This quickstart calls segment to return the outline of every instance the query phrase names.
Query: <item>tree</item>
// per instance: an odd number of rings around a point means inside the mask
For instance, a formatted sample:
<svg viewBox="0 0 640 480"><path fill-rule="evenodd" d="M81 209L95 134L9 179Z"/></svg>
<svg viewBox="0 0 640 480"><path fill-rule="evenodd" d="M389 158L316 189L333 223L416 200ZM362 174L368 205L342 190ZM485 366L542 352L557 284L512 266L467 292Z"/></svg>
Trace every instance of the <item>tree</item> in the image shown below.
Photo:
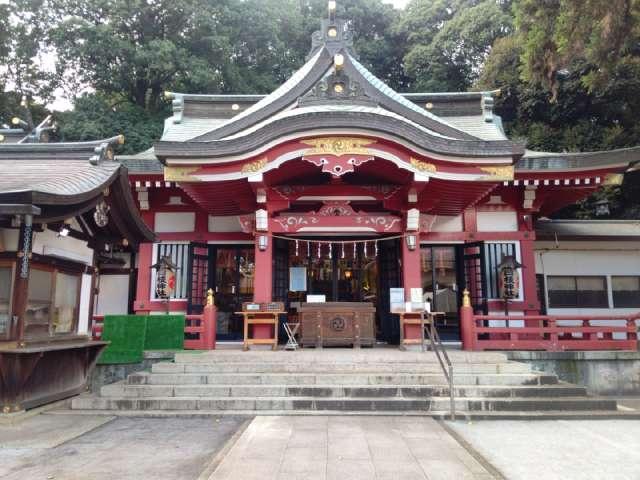
<svg viewBox="0 0 640 480"><path fill-rule="evenodd" d="M80 95L75 101L73 110L56 114L59 125L59 135L63 141L85 141L112 137L124 133L126 141L124 145L120 147L118 153L128 154L137 153L150 147L154 141L160 137L166 112L151 113L136 105L100 94L93 93Z"/></svg>
<svg viewBox="0 0 640 480"><path fill-rule="evenodd" d="M44 0L43 20L52 26L48 34L48 40L58 53L58 75L72 75L78 85L86 85L108 95L122 95L139 107L154 111L162 109L161 98L162 90L174 84L214 92L222 90L221 64L229 53L225 23L227 4L221 1L211 2L204 0L90 0Z"/></svg>
<svg viewBox="0 0 640 480"><path fill-rule="evenodd" d="M581 80L590 91L605 88L618 68L624 64L637 65L640 52L640 0L521 0L515 3L516 23L520 40L523 47L521 57L523 78L528 81L546 84L552 91L554 100L557 96L558 75L568 68L577 59L581 59L593 67L583 73Z"/></svg>
<svg viewBox="0 0 640 480"><path fill-rule="evenodd" d="M37 97L41 101L45 103L50 100L57 85L53 73L44 66L40 60L42 55L47 53L44 43L45 30L46 26L37 21L33 12L39 8L40 0L12 0L7 3L0 5L0 88L16 92L19 96L25 96L30 100Z"/></svg>
<svg viewBox="0 0 640 480"><path fill-rule="evenodd" d="M466 91L477 78L481 68L495 40L508 34L512 28L512 20L509 10L510 3L493 0L411 0L396 26L396 31L405 32L408 45L408 51L404 58L406 72L415 79L412 89L426 91Z"/></svg>

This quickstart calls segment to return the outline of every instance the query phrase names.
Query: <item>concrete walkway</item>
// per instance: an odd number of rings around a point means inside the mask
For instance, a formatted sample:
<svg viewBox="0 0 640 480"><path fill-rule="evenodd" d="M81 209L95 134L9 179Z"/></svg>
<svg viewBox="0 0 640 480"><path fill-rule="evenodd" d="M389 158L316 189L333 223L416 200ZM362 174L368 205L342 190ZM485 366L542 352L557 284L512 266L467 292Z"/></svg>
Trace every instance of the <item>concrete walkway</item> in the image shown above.
<svg viewBox="0 0 640 480"><path fill-rule="evenodd" d="M405 479L428 480L460 480L464 479L485 480L494 478L473 456L459 444L433 419L424 417L338 416L307 417L283 416L262 416L254 419L211 476L210 480L294 479L315 480Z"/></svg>
<svg viewBox="0 0 640 480"><path fill-rule="evenodd" d="M147 480L196 480L233 434L247 421L247 417L201 418L123 418L42 414L12 426L0 426L0 479L5 480L103 480L124 479Z"/></svg>
<svg viewBox="0 0 640 480"><path fill-rule="evenodd" d="M640 420L596 420L504 421L481 421L476 423L448 422L448 426L460 436L509 480L602 480L640 480Z"/></svg>

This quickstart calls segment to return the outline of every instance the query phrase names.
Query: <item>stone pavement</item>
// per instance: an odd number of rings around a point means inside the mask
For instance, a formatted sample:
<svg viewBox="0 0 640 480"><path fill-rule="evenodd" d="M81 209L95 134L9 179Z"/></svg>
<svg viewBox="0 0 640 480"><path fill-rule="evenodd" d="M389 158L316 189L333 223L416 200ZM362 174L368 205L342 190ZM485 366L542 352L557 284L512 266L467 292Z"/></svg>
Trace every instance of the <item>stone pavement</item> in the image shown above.
<svg viewBox="0 0 640 480"><path fill-rule="evenodd" d="M196 480L211 462L216 454L246 421L247 417L171 418L123 418L42 414L12 426L0 425L0 480L107 480L120 479L151 480Z"/></svg>
<svg viewBox="0 0 640 480"><path fill-rule="evenodd" d="M208 480L249 480L256 479L317 480L403 479L432 480L487 480L494 477L432 418L425 417L339 416L262 416L254 419Z"/></svg>
<svg viewBox="0 0 640 480"><path fill-rule="evenodd" d="M507 478L511 480L554 480L558 479L585 480L640 480L640 420L595 420L503 421L482 421L475 423L447 422L448 426L461 437Z"/></svg>

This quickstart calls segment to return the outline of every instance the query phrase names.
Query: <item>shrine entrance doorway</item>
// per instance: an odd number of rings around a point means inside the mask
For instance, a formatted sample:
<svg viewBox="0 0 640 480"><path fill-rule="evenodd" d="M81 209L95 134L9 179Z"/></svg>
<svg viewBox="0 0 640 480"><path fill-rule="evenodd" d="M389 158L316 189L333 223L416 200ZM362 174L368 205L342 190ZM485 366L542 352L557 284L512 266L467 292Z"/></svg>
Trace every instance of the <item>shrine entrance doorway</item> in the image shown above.
<svg viewBox="0 0 640 480"><path fill-rule="evenodd" d="M273 289L275 298L286 303L289 309L295 309L300 303L307 302L307 295L322 295L327 302L365 302L372 303L376 309L376 340L389 343L397 343L399 339L398 318L390 314L389 295L389 288L401 286L399 239L387 240L382 238L344 240L340 239L320 239L316 237L296 240L276 239L274 254L274 282ZM291 282L290 274L304 274L304 282L295 281Z"/></svg>

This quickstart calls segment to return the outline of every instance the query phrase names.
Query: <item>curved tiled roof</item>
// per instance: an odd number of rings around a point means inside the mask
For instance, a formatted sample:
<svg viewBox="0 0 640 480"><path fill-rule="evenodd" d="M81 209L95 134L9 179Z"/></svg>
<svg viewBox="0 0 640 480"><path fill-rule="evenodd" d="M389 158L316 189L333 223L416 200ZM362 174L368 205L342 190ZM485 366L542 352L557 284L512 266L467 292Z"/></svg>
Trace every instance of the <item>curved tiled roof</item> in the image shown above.
<svg viewBox="0 0 640 480"><path fill-rule="evenodd" d="M325 128L359 129L393 135L426 150L447 155L481 157L509 157L523 154L522 146L509 141L462 140L443 136L394 113L378 107L373 108L355 105L328 105L320 107L307 107L289 110L236 135L213 141L169 142L159 142L154 146L156 155L160 158L184 156L215 158L245 153L261 147L274 140L290 134L300 134Z"/></svg>
<svg viewBox="0 0 640 480"><path fill-rule="evenodd" d="M151 241L155 237L139 216L131 194L126 168L113 159L111 145L121 140L121 136L93 142L57 143L31 143L0 145L0 206L4 206L2 214L11 215L11 207L34 206L40 212L35 220L47 223L83 214L92 209L101 198L108 196L111 205L112 228L116 230L134 245L142 241Z"/></svg>

